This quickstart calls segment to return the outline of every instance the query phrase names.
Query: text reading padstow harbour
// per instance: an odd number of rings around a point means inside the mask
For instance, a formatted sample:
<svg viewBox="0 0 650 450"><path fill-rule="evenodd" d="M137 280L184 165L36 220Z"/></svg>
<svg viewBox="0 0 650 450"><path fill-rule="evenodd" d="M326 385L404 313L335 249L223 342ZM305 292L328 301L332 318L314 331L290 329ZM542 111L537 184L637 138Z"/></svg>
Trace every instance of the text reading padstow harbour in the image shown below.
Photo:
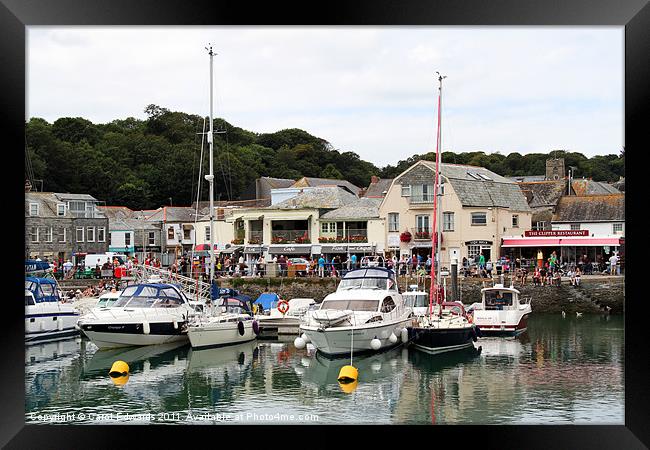
<svg viewBox="0 0 650 450"><path fill-rule="evenodd" d="M293 414L271 413L242 412L234 414L224 413L197 413L163 412L154 414L150 413L95 412L89 413L76 413L72 412L64 413L44 414L33 412L27 414L28 421L42 423L108 423L112 422L117 423L139 422L152 423L187 423L198 424L202 423L237 422L292 422L296 423L305 422L319 422L318 414Z"/></svg>

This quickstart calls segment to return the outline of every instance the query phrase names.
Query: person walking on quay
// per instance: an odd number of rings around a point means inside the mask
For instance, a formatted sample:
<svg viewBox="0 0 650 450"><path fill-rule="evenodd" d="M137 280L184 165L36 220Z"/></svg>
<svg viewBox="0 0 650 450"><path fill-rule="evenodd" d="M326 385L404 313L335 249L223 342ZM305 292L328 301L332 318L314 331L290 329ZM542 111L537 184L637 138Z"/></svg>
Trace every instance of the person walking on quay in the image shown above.
<svg viewBox="0 0 650 450"><path fill-rule="evenodd" d="M478 266L479 266L479 270L481 273L485 266L485 256L484 256L482 251L481 250L479 257Z"/></svg>
<svg viewBox="0 0 650 450"><path fill-rule="evenodd" d="M492 276L492 264L491 260L488 260L486 263L485 269L486 271L487 277L491 278Z"/></svg>
<svg viewBox="0 0 650 450"><path fill-rule="evenodd" d="M616 269L618 258L616 254L611 254L613 255L609 258L610 268L610 275L616 275Z"/></svg>
<svg viewBox="0 0 650 450"><path fill-rule="evenodd" d="M357 258L356 254L352 254L350 258L352 267L352 271L353 270L357 268Z"/></svg>
<svg viewBox="0 0 650 450"><path fill-rule="evenodd" d="M318 276L322 278L324 276L325 260L323 255L321 254L320 258L318 260Z"/></svg>

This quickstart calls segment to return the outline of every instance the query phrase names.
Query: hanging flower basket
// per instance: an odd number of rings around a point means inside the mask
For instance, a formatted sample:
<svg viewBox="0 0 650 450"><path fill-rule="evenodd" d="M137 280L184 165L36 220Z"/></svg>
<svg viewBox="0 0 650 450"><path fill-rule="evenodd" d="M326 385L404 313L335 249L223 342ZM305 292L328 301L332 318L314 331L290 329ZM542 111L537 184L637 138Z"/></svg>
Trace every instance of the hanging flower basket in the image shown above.
<svg viewBox="0 0 650 450"><path fill-rule="evenodd" d="M412 240L412 236L410 232L408 231L406 231L400 234L400 241L403 242L407 243L411 241Z"/></svg>

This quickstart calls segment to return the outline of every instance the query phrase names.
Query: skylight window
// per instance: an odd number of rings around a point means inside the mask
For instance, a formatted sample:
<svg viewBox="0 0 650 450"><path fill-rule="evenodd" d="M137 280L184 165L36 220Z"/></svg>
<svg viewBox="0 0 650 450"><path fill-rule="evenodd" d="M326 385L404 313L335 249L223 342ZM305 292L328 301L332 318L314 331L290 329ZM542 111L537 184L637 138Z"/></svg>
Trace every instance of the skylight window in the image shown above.
<svg viewBox="0 0 650 450"><path fill-rule="evenodd" d="M484 180L488 181L492 181L492 179L485 175L481 173L476 173L478 176Z"/></svg>
<svg viewBox="0 0 650 450"><path fill-rule="evenodd" d="M481 178L474 172L469 172L468 170L467 174L472 178L476 180L481 180Z"/></svg>

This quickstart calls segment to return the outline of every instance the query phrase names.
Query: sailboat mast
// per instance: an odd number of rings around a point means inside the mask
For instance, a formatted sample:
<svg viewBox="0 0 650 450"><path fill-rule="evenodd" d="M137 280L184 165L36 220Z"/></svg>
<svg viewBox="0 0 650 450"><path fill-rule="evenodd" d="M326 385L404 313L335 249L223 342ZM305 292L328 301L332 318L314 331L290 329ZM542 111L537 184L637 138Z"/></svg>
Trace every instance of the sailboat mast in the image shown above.
<svg viewBox="0 0 650 450"><path fill-rule="evenodd" d="M438 228L438 211L439 177L440 152L441 136L441 108L442 80L447 77L442 77L438 71L439 91L438 113L437 130L435 175L434 192L433 221L432 246L431 284L429 296L429 313L432 314L434 299L436 304L439 302L438 293L439 262L437 245L440 241L440 234Z"/></svg>
<svg viewBox="0 0 650 450"><path fill-rule="evenodd" d="M211 285L214 278L215 257L214 248L214 185L213 162L213 55L214 55L211 44L208 49L208 52L210 56L210 105L209 128L208 138L209 152L209 174L205 177L209 184L210 214L210 262L209 279Z"/></svg>

